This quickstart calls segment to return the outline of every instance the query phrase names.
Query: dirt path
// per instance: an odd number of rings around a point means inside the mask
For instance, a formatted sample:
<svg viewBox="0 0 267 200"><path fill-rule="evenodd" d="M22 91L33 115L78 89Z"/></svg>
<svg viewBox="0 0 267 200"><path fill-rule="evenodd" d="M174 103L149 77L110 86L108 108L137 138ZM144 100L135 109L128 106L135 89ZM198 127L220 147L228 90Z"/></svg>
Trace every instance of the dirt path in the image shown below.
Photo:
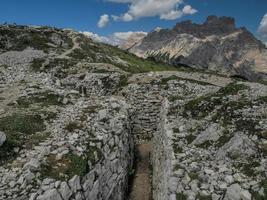
<svg viewBox="0 0 267 200"><path fill-rule="evenodd" d="M129 200L150 200L152 199L151 194L151 189L150 170L150 158L151 148L152 150L151 144L142 144L137 146L137 154L138 152L137 159L137 167L135 175L133 181L132 188L129 190L131 191Z"/></svg>
<svg viewBox="0 0 267 200"><path fill-rule="evenodd" d="M68 55L70 54L76 49L80 48L79 43L77 42L75 37L72 37L73 47L70 49L66 51L62 54L57 57L58 59L62 59L69 58Z"/></svg>

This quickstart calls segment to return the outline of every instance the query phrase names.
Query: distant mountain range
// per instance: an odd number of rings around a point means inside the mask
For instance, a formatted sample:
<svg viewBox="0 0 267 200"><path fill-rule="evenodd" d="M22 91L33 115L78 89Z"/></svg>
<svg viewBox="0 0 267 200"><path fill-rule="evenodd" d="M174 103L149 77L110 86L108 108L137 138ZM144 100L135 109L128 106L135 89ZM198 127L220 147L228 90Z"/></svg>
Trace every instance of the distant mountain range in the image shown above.
<svg viewBox="0 0 267 200"><path fill-rule="evenodd" d="M131 37L129 41L122 47L124 48L140 57L146 58L150 58L154 60L167 63L176 66L185 66L197 69L212 71L223 74L240 77L251 81L261 79L266 79L267 75L267 50L266 46L244 27L240 28L236 28L235 21L233 18L227 17L223 17L209 16L204 24L195 24L190 21L186 21L179 23L172 29L157 29L145 36Z"/></svg>

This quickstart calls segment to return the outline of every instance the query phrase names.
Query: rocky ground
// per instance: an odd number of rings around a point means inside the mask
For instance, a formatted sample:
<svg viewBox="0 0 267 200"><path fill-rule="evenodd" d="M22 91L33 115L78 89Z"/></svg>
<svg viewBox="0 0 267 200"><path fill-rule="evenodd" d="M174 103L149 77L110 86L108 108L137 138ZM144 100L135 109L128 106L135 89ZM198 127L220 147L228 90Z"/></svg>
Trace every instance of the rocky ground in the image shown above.
<svg viewBox="0 0 267 200"><path fill-rule="evenodd" d="M264 193L266 196L266 168L267 164L266 155L266 130L267 126L266 115L266 87L261 85L248 83L242 83L238 82L229 85L207 95L198 95L193 98L187 99L172 97L169 102L169 106L167 115L168 121L166 126L170 126L172 131L170 137L173 150L173 167L171 185L171 190L176 190L178 198L197 199L233 199L264 199Z"/></svg>
<svg viewBox="0 0 267 200"><path fill-rule="evenodd" d="M183 68L177 68L141 59L119 49L95 42L79 33L69 30L63 30L46 27L0 26L0 180L0 199L21 200L63 200L103 199L120 200L127 196L128 177L133 172L134 144L152 142L151 161L153 170L151 188L155 200L170 199L210 199L215 200L222 199L233 200L266 199L267 193L266 181L267 151L267 127L266 102L267 86L259 83L243 82L214 74L191 72Z"/></svg>

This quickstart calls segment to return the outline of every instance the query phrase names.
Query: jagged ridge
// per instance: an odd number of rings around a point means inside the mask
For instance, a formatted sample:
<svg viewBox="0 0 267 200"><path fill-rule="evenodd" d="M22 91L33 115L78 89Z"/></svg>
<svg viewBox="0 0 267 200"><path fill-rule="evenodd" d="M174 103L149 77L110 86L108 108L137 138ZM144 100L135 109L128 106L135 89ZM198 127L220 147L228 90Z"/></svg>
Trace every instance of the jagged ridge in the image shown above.
<svg viewBox="0 0 267 200"><path fill-rule="evenodd" d="M163 29L151 32L141 41L132 47L129 51L141 57L150 58L177 66L182 65L198 69L213 71L229 75L237 75L250 80L257 80L262 78L266 78L267 69L266 65L267 61L267 51L265 45L254 37L246 28L236 28L234 18L224 17L209 16L204 24L195 24L190 21L186 21L179 23L171 30Z"/></svg>

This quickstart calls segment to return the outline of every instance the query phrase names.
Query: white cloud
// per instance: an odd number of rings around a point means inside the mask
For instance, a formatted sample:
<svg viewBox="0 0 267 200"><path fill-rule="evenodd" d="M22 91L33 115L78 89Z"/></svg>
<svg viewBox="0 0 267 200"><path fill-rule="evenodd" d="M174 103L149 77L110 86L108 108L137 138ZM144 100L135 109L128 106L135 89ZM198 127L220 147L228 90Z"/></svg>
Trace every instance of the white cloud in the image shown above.
<svg viewBox="0 0 267 200"><path fill-rule="evenodd" d="M186 14L192 14L190 15L197 13L197 10L193 8L189 5L186 5L183 9L183 13Z"/></svg>
<svg viewBox="0 0 267 200"><path fill-rule="evenodd" d="M267 46L267 12L263 17L259 27L258 30L258 34L259 32L260 37L265 43Z"/></svg>
<svg viewBox="0 0 267 200"><path fill-rule="evenodd" d="M162 19L169 20L173 20L181 17L184 15L193 14L197 12L197 10L193 8L189 5L185 6L182 10L178 7L183 4L183 0L108 0L106 1L117 3L125 3L129 4L129 10L125 13L124 13L119 16L112 16L113 20L117 21L118 20L129 22L130 21L145 17L153 17L158 16Z"/></svg>
<svg viewBox="0 0 267 200"><path fill-rule="evenodd" d="M101 36L95 33L89 32L80 32L87 36L91 38L95 41L109 44L114 46L118 46L121 45L129 39L132 35L133 34L148 34L145 32L139 31L133 32L135 31L130 31L126 32L116 32L111 35L106 37L107 36Z"/></svg>
<svg viewBox="0 0 267 200"><path fill-rule="evenodd" d="M174 20L183 16L183 12L182 12L179 10L171 10L169 13L163 14L160 16L160 19L170 20Z"/></svg>
<svg viewBox="0 0 267 200"><path fill-rule="evenodd" d="M108 44L110 43L110 39L107 37L101 36L95 33L91 32L86 32L87 31L83 32L80 32L87 36L91 38L92 39L97 42L108 43Z"/></svg>
<svg viewBox="0 0 267 200"><path fill-rule="evenodd" d="M105 14L101 16L98 22L98 26L99 28L103 28L107 26L109 22L109 16L106 14Z"/></svg>

